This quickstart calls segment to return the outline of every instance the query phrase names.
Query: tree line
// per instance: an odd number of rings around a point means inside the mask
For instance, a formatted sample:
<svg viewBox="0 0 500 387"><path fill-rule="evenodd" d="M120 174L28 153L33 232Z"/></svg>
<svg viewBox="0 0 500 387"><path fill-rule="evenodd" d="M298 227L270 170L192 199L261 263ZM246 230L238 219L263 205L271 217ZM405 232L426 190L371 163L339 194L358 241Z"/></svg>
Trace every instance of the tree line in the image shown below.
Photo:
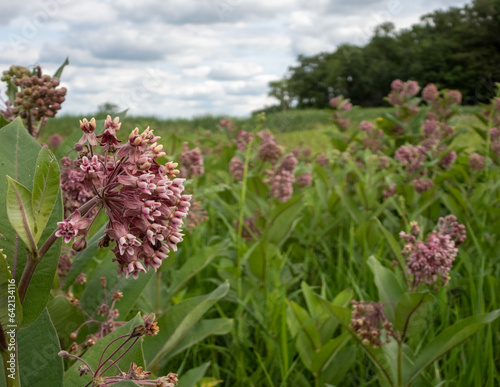
<svg viewBox="0 0 500 387"><path fill-rule="evenodd" d="M440 88L459 89L464 97L464 104L474 104L485 102L495 94L495 82L500 82L500 0L475 0L469 5L434 11L421 17L420 22L407 29L396 31L394 24L387 22L378 26L369 42L364 46L342 44L333 52L326 52L311 56L298 56L298 66L291 66L282 80L270 82L269 94L280 102L263 110L270 111L286 110L292 108L326 108L331 98L340 95L350 99L354 105L369 106L384 106L384 98L390 91L391 80L397 79L418 81L421 86L433 82Z"/></svg>

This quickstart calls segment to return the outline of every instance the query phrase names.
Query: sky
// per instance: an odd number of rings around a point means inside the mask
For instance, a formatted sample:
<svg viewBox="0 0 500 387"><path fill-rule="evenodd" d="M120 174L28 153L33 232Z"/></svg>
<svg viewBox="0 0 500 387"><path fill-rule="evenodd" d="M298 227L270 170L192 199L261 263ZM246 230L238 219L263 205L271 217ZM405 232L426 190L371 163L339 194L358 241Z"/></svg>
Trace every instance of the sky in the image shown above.
<svg viewBox="0 0 500 387"><path fill-rule="evenodd" d="M108 102L118 105L121 110L128 108L131 115L152 115L163 118L186 118L207 114L247 117L252 111L278 102L267 96L269 82L283 78L288 68L296 63L297 56L333 51L342 43L362 45L368 42L376 26L387 21L393 22L398 30L419 22L421 15L440 9L465 5L471 1L444 0L222 0L23 0L0 2L0 71L6 70L13 64L27 66L41 65L42 71L52 75L67 56L70 62L60 79L68 91L60 114L88 114L96 111L99 105ZM5 86L1 85L0 91L4 100Z"/></svg>

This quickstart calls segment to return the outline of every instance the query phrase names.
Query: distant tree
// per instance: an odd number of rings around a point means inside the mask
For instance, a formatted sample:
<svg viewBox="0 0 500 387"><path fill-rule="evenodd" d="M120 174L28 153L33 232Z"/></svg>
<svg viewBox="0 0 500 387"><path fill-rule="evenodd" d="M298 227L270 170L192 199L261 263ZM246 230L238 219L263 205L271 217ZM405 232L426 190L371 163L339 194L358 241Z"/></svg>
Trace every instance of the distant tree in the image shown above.
<svg viewBox="0 0 500 387"><path fill-rule="evenodd" d="M116 103L106 102L98 106L98 110L97 114L100 115L105 115L109 114L110 115L114 115L118 113L119 107Z"/></svg>
<svg viewBox="0 0 500 387"><path fill-rule="evenodd" d="M278 99L282 110L293 106L299 108L328 108L329 99L341 94L350 99L355 104L365 106L375 106L384 104L383 97L389 93L391 81L398 78L405 80L411 79L419 82L422 86L431 82L436 83L439 88L459 89L464 96L465 103L473 104L485 101L494 95L496 82L500 82L500 0L476 0L462 8L454 7L444 11L441 10L422 16L421 21L408 29L397 32L393 23L384 23L375 28L374 35L366 45L362 47L345 44L339 46L335 52L329 53L325 52L310 57L301 55L297 59L299 65L289 68L287 75L283 80L271 82L269 95Z"/></svg>

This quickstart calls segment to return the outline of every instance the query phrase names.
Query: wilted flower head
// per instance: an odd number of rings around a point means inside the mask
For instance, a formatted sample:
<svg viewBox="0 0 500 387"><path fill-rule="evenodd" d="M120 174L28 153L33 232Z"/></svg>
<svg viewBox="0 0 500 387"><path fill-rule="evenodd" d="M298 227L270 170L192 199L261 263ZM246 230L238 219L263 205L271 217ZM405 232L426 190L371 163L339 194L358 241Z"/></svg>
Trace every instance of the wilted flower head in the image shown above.
<svg viewBox="0 0 500 387"><path fill-rule="evenodd" d="M365 301L355 301L351 301L353 307L353 311L351 317L351 327L356 333L364 345L370 345L375 348L377 348L383 345L381 329L385 329L385 342L390 342L390 336L396 337L392 325L384 314L384 306L381 302Z"/></svg>

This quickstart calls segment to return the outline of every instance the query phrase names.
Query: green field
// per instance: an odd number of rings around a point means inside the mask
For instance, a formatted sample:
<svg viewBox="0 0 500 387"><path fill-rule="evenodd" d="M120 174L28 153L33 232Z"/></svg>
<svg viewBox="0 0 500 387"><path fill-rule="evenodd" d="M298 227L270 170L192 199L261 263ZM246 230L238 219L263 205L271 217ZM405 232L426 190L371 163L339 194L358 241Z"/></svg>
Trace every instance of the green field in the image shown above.
<svg viewBox="0 0 500 387"><path fill-rule="evenodd" d="M200 117L189 120L161 120L150 117L124 117L118 135L125 143L132 128L151 126L167 154L162 160L182 161L183 141L192 149L198 146L203 156L204 174L188 177L185 190L193 196L190 216L178 252L172 252L157 272L140 273L138 280L117 278L113 253L108 248L96 249L97 240L108 218L102 213L91 227L87 248L72 258L74 268L56 278L46 307L62 349L70 350L72 343L80 344L76 353L96 365L100 352L84 345L102 322L85 323L89 319L68 300L76 296L89 315L103 300L100 278L106 277L109 291L123 290L119 320L138 324L136 314L156 313L160 334L142 340L142 351L131 352L129 361L145 365L154 377L178 372L181 386L430 386L496 386L500 384L499 297L500 255L496 244L500 235L500 162L494 151L497 137L484 135L498 112L492 111L489 122L475 116L483 108L463 107L442 122L456 127L452 135L440 135L414 170L395 156L402 146L419 145L427 138L422 129L427 108L423 107L419 115L396 120L396 108L355 109L341 114L352 121L348 129L342 132L331 120L332 111L308 110L271 114L264 118L234 119L235 129L218 126L222 117ZM451 270L427 278L428 282L418 282L405 266L422 247L437 250L429 255L437 260L444 255L453 257ZM80 138L79 117L63 116L50 120L39 141L48 143L50 135L60 133L65 140L54 152L59 159L66 154L74 159L73 143ZM354 324L369 321L353 317L352 301L381 302L390 329L379 320L370 320L371 328L376 330L368 341ZM298 145L311 151L297 153L292 194L272 176L279 175L285 156ZM448 241L458 238L438 226L439 219L453 214L464 227L467 236L463 244ZM264 159L261 152L265 137L257 134L264 129L272 133L280 156L274 164ZM65 361L64 385L86 385L89 375L79 378L72 361ZM232 175L229 165L235 156L246 167L239 179ZM421 230L414 235L420 246L400 239L400 232L411 233L416 220ZM237 147L240 129L255 134L242 150ZM448 242L447 247L431 247L430 236L433 230ZM475 169L469 160L473 152L485 157L485 167ZM369 135L358 128L361 121L371 121L377 130ZM74 338L62 321L84 326ZM432 181L431 187L419 193L416 180ZM298 184L303 173L311 173L312 184L303 186ZM444 167L443 160L450 151L456 152L456 160ZM381 339L384 344L379 348L371 346L369 341ZM394 134L396 122L403 125L403 134ZM101 350L114 333L100 339ZM378 141L377 149L368 146L370 138ZM87 282L73 282L84 272ZM315 158L323 152L326 164ZM97 117L100 129L104 117ZM27 359L19 366L25 371Z"/></svg>

